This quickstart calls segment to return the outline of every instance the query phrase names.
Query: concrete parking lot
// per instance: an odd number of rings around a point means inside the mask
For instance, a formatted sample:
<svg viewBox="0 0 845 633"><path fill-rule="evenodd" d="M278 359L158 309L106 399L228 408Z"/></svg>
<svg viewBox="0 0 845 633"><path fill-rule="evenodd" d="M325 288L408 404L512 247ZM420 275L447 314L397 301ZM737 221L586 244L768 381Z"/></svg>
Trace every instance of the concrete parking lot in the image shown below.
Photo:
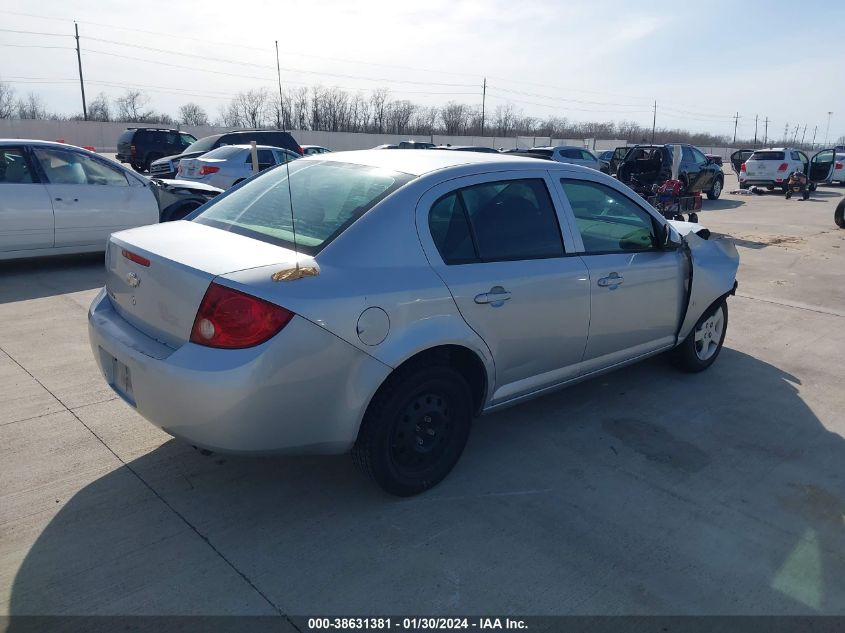
<svg viewBox="0 0 845 633"><path fill-rule="evenodd" d="M807 203L778 196L733 196L706 203L700 222L736 240L742 260L738 295L731 299L726 349L711 370L699 375L680 374L659 358L479 420L457 469L438 488L413 499L390 498L357 474L349 458L238 458L203 455L149 425L111 392L97 371L87 341L86 309L103 282L101 256L0 263L0 613L19 614L787 614L845 613L845 370L845 233L833 224L833 210L845 188L824 186ZM737 189L732 175L725 190Z"/></svg>

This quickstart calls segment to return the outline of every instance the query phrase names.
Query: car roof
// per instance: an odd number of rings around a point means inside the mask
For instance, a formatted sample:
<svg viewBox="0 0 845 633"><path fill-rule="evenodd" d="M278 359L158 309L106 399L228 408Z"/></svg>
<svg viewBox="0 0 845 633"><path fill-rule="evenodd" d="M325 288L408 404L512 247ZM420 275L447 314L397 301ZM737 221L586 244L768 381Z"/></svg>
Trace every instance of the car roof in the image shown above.
<svg viewBox="0 0 845 633"><path fill-rule="evenodd" d="M313 148L326 149L324 146L307 144L306 144L299 146L302 147L304 149L309 148Z"/></svg>
<svg viewBox="0 0 845 633"><path fill-rule="evenodd" d="M305 161L321 161L342 162L380 168L418 176L441 170L473 165L493 168L497 170L542 169L574 167L586 170L587 168L533 158L509 156L505 154L480 152L460 152L449 150L428 149L424 150L406 150L399 152L386 152L378 150L368 150L333 152L330 157L324 156L314 156L298 159ZM589 169L586 173L594 171Z"/></svg>
<svg viewBox="0 0 845 633"><path fill-rule="evenodd" d="M268 145L257 144L256 147L258 149L272 149L285 151L291 153L296 153L286 148L276 146ZM220 149L224 147L232 147L240 149L247 149L247 150L251 148L251 144L228 144L226 145L222 145L215 149Z"/></svg>

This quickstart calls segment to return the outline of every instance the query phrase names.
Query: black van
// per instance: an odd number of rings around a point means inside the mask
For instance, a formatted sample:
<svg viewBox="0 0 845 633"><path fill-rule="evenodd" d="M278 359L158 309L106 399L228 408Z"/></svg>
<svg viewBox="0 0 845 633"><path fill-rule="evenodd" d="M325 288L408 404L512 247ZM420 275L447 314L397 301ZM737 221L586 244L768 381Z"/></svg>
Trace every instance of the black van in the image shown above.
<svg viewBox="0 0 845 633"><path fill-rule="evenodd" d="M154 161L150 168L150 176L164 179L175 178L179 162L183 158L195 158L212 150L224 145L231 145L248 144L253 141L259 144L287 149L302 155L303 150L290 133L277 130L233 130L225 133L205 137L188 146L183 152Z"/></svg>
<svg viewBox="0 0 845 633"><path fill-rule="evenodd" d="M162 157L180 153L197 140L193 135L173 129L149 128L127 128L118 139L116 157L120 162L129 164L138 172L149 171L152 162Z"/></svg>

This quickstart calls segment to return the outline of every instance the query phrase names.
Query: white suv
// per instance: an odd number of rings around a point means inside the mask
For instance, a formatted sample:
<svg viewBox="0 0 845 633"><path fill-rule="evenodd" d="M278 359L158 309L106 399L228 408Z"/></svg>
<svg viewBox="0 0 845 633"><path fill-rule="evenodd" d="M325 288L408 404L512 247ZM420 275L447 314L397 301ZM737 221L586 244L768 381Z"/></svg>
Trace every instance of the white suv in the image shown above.
<svg viewBox="0 0 845 633"><path fill-rule="evenodd" d="M761 185L769 187L785 187L790 174L797 170L806 173L809 163L807 155L802 151L792 148L770 148L757 150L741 165L739 175L740 188L744 189L754 185Z"/></svg>

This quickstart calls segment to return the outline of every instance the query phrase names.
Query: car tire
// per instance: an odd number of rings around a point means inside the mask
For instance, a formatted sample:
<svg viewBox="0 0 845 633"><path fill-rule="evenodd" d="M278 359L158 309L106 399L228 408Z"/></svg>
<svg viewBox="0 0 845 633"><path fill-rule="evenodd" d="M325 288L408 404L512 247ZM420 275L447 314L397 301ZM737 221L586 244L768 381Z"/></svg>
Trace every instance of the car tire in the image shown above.
<svg viewBox="0 0 845 633"><path fill-rule="evenodd" d="M693 223L698 223L699 218L698 217L697 213L693 213L695 212L689 214L688 218L688 222Z"/></svg>
<svg viewBox="0 0 845 633"><path fill-rule="evenodd" d="M817 189L817 183L810 183L809 186L809 191L816 191Z"/></svg>
<svg viewBox="0 0 845 633"><path fill-rule="evenodd" d="M786 199L791 199L792 195L792 191L788 189L787 191L786 189L785 195L784 193Z"/></svg>
<svg viewBox="0 0 845 633"><path fill-rule="evenodd" d="M144 169L145 171L150 172L152 162L153 162L163 157L162 154L154 153L148 156L145 162Z"/></svg>
<svg viewBox="0 0 845 633"><path fill-rule="evenodd" d="M409 496L421 493L439 483L452 469L457 462L467 442L474 413L472 393L464 377L455 369L447 365L440 365L430 357L425 357L395 371L380 388L368 406L351 455L357 467L388 493L399 496Z"/></svg>
<svg viewBox="0 0 845 633"><path fill-rule="evenodd" d="M845 197L837 206L835 210L834 216L834 220L836 224L839 228L845 229Z"/></svg>
<svg viewBox="0 0 845 633"><path fill-rule="evenodd" d="M742 183L739 184L739 189L742 190L747 190L749 187L749 185Z"/></svg>
<svg viewBox="0 0 845 633"><path fill-rule="evenodd" d="M717 200L720 196L722 191L723 185L721 178L716 178L711 188L706 195L709 200Z"/></svg>
<svg viewBox="0 0 845 633"><path fill-rule="evenodd" d="M810 197L810 190L804 190L802 193L802 200L808 200Z"/></svg>
<svg viewBox="0 0 845 633"><path fill-rule="evenodd" d="M668 353L669 360L678 368L689 373L696 373L705 370L715 361L722 349L728 325L728 314L727 301L723 299L705 312L684 341Z"/></svg>

